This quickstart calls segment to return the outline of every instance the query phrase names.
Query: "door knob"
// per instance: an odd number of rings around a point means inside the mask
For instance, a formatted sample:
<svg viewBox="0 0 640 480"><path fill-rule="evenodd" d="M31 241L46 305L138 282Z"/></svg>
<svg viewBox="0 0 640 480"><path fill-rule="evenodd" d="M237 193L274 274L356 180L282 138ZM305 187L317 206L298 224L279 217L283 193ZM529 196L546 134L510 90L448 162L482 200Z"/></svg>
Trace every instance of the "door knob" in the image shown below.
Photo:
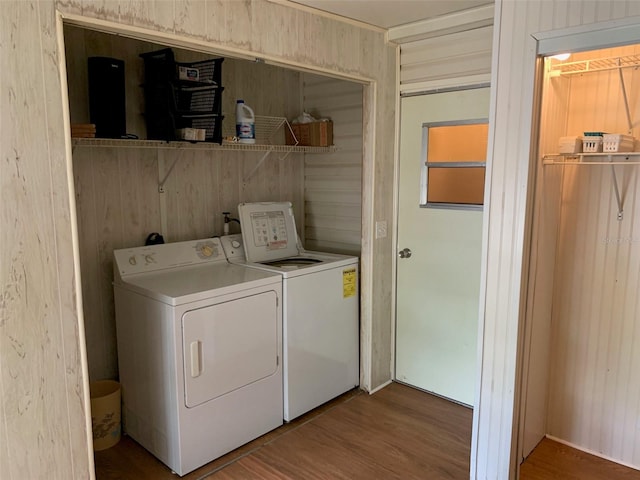
<svg viewBox="0 0 640 480"><path fill-rule="evenodd" d="M398 252L398 256L401 258L410 258L412 254L411 250L409 248L405 248Z"/></svg>

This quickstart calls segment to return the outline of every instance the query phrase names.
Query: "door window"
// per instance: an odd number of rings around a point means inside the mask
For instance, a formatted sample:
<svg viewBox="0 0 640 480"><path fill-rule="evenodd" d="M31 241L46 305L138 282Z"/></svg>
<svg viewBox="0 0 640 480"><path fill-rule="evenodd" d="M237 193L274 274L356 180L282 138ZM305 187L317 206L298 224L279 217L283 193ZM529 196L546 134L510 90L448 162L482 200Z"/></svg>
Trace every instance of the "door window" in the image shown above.
<svg viewBox="0 0 640 480"><path fill-rule="evenodd" d="M424 165L422 171L421 196L421 206L441 208L481 209L483 204L488 128L487 120L469 120L465 121L423 124L423 151Z"/></svg>

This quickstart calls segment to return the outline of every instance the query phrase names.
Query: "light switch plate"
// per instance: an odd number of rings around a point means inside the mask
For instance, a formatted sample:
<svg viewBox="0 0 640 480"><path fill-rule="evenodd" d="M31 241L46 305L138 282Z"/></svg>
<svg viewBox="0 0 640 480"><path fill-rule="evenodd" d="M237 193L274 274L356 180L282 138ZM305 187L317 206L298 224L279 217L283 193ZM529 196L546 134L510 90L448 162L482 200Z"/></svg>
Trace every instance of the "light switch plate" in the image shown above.
<svg viewBox="0 0 640 480"><path fill-rule="evenodd" d="M375 235L376 239L385 238L387 235L387 222L385 221L376 221L375 226L376 230L375 231Z"/></svg>

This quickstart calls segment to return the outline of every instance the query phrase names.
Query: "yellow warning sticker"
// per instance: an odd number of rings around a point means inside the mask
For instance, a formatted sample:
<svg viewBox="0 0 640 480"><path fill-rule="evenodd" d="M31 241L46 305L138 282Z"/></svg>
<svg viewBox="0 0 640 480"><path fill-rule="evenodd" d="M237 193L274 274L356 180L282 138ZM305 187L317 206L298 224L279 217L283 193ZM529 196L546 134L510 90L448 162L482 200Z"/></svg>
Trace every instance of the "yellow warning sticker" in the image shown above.
<svg viewBox="0 0 640 480"><path fill-rule="evenodd" d="M344 269L343 272L343 298L348 298L356 295L357 289L357 274L355 266L354 268Z"/></svg>

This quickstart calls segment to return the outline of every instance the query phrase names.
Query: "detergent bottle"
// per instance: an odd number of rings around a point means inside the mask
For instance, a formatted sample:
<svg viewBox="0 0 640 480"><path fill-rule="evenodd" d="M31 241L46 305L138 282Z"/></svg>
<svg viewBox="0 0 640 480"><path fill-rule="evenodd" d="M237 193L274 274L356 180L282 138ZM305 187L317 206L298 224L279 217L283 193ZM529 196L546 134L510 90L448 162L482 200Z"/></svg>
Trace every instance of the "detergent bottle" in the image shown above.
<svg viewBox="0 0 640 480"><path fill-rule="evenodd" d="M244 103L244 100L238 99L236 107L236 135L238 138L240 143L251 144L255 144L255 116L252 109Z"/></svg>

